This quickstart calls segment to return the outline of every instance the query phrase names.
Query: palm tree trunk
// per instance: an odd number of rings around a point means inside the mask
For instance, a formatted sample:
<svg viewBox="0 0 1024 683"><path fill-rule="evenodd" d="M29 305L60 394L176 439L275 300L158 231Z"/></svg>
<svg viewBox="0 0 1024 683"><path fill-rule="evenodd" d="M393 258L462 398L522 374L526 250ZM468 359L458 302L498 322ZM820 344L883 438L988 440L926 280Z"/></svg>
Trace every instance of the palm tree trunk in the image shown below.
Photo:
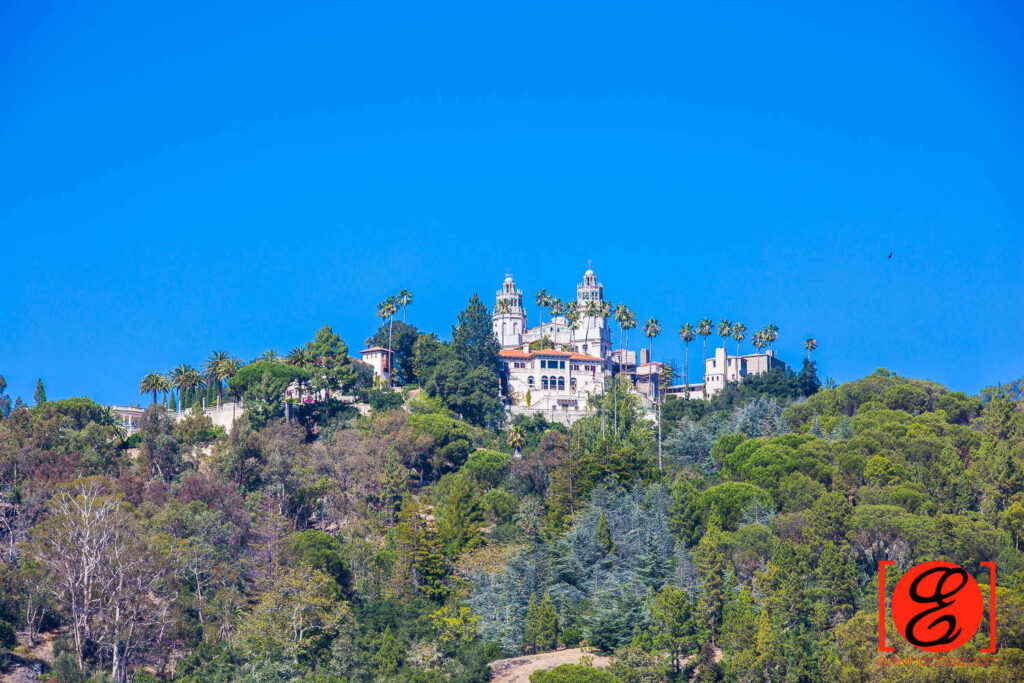
<svg viewBox="0 0 1024 683"><path fill-rule="evenodd" d="M153 404L156 405L157 403L157 390L153 390Z"/></svg>
<svg viewBox="0 0 1024 683"><path fill-rule="evenodd" d="M707 336L702 334L703 338L703 356L702 361L704 364L702 370L702 389L703 399L707 400L706 373L706 344Z"/></svg>
<svg viewBox="0 0 1024 683"><path fill-rule="evenodd" d="M389 348L388 346L389 353L388 362L389 366L388 381L388 388L391 389L392 385L392 379L394 368L392 345L392 332L394 316L392 314L389 324Z"/></svg>
<svg viewBox="0 0 1024 683"><path fill-rule="evenodd" d="M689 381L688 358L688 347L689 341L684 344L685 351L684 353L685 363L684 367L685 377L684 379L686 387L686 397L688 400L690 395L689 386Z"/></svg>

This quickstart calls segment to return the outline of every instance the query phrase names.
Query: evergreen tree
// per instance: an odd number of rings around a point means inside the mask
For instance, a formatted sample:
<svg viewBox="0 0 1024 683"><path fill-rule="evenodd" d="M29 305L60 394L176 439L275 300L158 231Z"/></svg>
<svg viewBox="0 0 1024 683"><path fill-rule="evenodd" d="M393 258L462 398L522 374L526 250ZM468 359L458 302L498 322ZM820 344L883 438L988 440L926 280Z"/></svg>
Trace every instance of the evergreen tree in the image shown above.
<svg viewBox="0 0 1024 683"><path fill-rule="evenodd" d="M381 645L374 656L374 662L378 676L384 677L393 675L397 673L401 667L403 659L402 654L397 641L391 630L389 625L382 634Z"/></svg>
<svg viewBox="0 0 1024 683"><path fill-rule="evenodd" d="M421 593L430 599L437 601L442 601L446 593L442 583L447 570L447 564L440 539L433 521L425 521L417 538L415 553L415 566L419 581L419 588Z"/></svg>
<svg viewBox="0 0 1024 683"><path fill-rule="evenodd" d="M499 368L498 361L499 343L494 335L490 313L480 300L477 294L474 294L466 308L459 313L457 325L453 329L451 346L455 357L471 368L485 367L497 374Z"/></svg>
<svg viewBox="0 0 1024 683"><path fill-rule="evenodd" d="M668 651L672 659L673 669L677 674L681 672L683 654L691 650L695 642L692 615L692 607L686 593L676 586L666 585L656 596L651 607L653 639L654 645L660 649Z"/></svg>
<svg viewBox="0 0 1024 683"><path fill-rule="evenodd" d="M598 543L602 546L607 554L611 554L614 549L614 544L610 527L604 510L602 510L597 524L596 535Z"/></svg>
<svg viewBox="0 0 1024 683"><path fill-rule="evenodd" d="M731 575L725 551L721 520L717 507L713 505L704 533L694 553L694 562L698 577L701 582L701 593L697 605L697 619L701 626L703 640L709 640L713 646L720 632L724 607L730 586Z"/></svg>
<svg viewBox="0 0 1024 683"><path fill-rule="evenodd" d="M830 628L853 615L857 590L857 572L855 562L848 546L844 542L841 547L830 541L825 541L820 554L816 575L821 592L821 602L827 609L828 622L826 627Z"/></svg>
<svg viewBox="0 0 1024 683"><path fill-rule="evenodd" d="M531 653L552 650L557 647L560 630L557 614L549 593L545 591L542 599L538 601L535 593L531 595L527 612L524 639L524 649Z"/></svg>
<svg viewBox="0 0 1024 683"><path fill-rule="evenodd" d="M44 385L41 378L38 378L34 394L34 400L36 405L40 405L46 402L46 394Z"/></svg>
<svg viewBox="0 0 1024 683"><path fill-rule="evenodd" d="M451 477L449 489L440 508L438 530L440 543L447 557L454 559L464 550L471 550L481 544L482 538L480 529L484 520L479 498L476 494L469 478L461 473Z"/></svg>
<svg viewBox="0 0 1024 683"><path fill-rule="evenodd" d="M380 476L382 488L381 493L382 504L387 524L391 527L395 522L395 515L401 507L402 500L408 489L409 470L403 466L396 454L394 448L389 448L385 456L384 466Z"/></svg>

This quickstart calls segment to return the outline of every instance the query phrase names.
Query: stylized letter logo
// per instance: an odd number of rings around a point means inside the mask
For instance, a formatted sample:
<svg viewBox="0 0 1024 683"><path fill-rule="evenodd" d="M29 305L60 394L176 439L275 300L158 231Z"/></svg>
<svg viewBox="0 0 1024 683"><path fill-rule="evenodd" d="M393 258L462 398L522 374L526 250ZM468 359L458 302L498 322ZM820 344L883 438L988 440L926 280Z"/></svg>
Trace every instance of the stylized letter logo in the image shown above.
<svg viewBox="0 0 1024 683"><path fill-rule="evenodd" d="M947 652L963 645L972 638L980 626L984 612L984 604L980 588L974 578L962 567L949 562L933 561L915 566L900 579L892 595L891 612L896 627L906 640L919 649L931 652Z"/></svg>

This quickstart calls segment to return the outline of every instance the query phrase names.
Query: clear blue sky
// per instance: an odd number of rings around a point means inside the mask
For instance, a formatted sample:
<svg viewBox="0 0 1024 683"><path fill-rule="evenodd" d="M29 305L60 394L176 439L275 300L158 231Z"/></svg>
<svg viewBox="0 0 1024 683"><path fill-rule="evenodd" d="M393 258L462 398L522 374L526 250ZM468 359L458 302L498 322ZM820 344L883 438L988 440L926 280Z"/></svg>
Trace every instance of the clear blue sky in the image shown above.
<svg viewBox="0 0 1024 683"><path fill-rule="evenodd" d="M673 330L703 316L780 326L779 353L798 364L807 335L818 338L821 373L845 382L882 367L970 392L1024 375L1024 15L1020 2L859 3L840 10L831 3L438 3L178 2L158 10L153 3L8 1L0 7L0 371L27 401L41 375L52 398L87 394L102 402L137 402L140 376L225 349L247 361L268 347L285 353L327 322L357 351L376 325L375 303L404 286L416 294L409 321L447 337L457 312L475 291L490 305L507 267L530 295L542 286L567 299L590 258L610 298L663 321L655 355L683 360Z"/></svg>

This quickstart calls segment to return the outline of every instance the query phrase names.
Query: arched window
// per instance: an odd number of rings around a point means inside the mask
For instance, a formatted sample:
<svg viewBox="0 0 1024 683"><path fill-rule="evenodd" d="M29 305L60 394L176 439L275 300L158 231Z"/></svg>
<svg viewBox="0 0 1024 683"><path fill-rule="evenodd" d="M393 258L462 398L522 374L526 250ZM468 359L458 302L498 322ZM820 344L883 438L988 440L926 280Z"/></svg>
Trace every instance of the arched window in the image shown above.
<svg viewBox="0 0 1024 683"><path fill-rule="evenodd" d="M575 378L571 378L570 381L570 390L575 393L577 386L577 379Z"/></svg>
<svg viewBox="0 0 1024 683"><path fill-rule="evenodd" d="M561 392L565 390L565 378L563 377L559 377L558 380L558 388Z"/></svg>
<svg viewBox="0 0 1024 683"><path fill-rule="evenodd" d="M529 388L533 388L535 385L535 381L533 376L529 376L527 382Z"/></svg>
<svg viewBox="0 0 1024 683"><path fill-rule="evenodd" d="M541 389L546 390L548 389L548 377L546 376L542 376L541 383Z"/></svg>

